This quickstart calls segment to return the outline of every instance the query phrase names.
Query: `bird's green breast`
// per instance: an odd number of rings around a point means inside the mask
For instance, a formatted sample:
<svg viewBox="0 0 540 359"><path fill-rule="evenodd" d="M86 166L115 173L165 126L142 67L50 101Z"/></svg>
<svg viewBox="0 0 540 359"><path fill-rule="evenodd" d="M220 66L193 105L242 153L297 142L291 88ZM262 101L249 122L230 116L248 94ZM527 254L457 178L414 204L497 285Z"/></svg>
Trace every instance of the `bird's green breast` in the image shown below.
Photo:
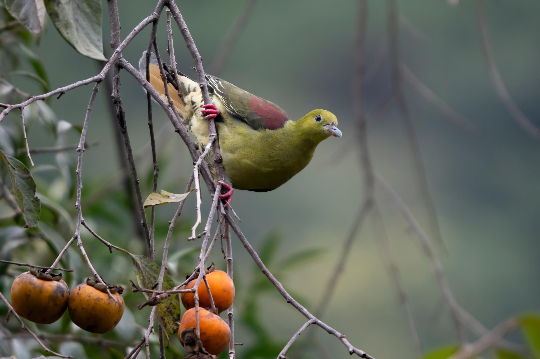
<svg viewBox="0 0 540 359"><path fill-rule="evenodd" d="M217 124L220 146L225 170L231 182L235 188L244 190L263 191L273 190L286 182L308 165L318 144L308 138L304 138L295 127L294 122L290 121L282 128L277 130L270 130L262 129L256 130L241 122L225 116L224 122Z"/></svg>

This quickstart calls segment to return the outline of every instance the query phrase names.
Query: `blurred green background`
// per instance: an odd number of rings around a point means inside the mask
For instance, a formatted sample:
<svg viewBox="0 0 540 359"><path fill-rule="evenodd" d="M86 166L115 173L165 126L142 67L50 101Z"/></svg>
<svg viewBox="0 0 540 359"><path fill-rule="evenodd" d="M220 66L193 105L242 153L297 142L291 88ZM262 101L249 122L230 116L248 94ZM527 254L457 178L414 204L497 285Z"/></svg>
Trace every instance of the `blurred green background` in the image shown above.
<svg viewBox="0 0 540 359"><path fill-rule="evenodd" d="M413 33L410 25L399 27L404 63L435 93L478 128L472 133L449 121L408 86L404 87L417 132L430 190L437 212L447 253L437 246L447 278L458 302L488 328L512 316L538 309L540 296L539 221L540 144L521 130L497 98L482 53L474 1L462 1L455 7L445 1L400 0L400 13L423 35ZM358 20L358 1L299 0L258 2L220 77L279 105L295 120L316 107L335 112L344 137L323 141L310 165L283 187L269 193L235 192L233 206L242 220L243 232L258 251L280 242L268 260L292 295L298 295L309 310L315 308L362 201L362 183L352 104L353 42ZM343 333L352 344L377 358L418 358L369 220L357 237L343 275L323 320ZM523 112L539 126L540 2L531 0L487 2L486 19L494 56L507 89ZM100 142L85 152L83 207L86 221L106 239L135 253L144 254L144 246L134 231L122 185L111 186L117 177L118 163L106 94L102 87L93 113L87 140ZM233 236L237 293L234 312L240 321L235 331L239 358L276 357L279 349L306 320L273 289L255 285L260 279L252 260ZM379 196L385 225L400 270L425 350L457 342L452 321L442 304L431 269L416 242L392 206ZM394 105L380 120L370 124L368 136L375 169L395 188L425 228L429 226L402 119ZM210 65L226 34L243 8L245 1L181 1L177 2L206 65ZM70 48L49 21L37 45L30 47L42 60L53 89L97 74L99 65ZM375 58L387 35L387 3L382 1L370 1L366 55L368 69L381 66L376 76L366 85L365 110L370 113L383 100L392 86L390 61ZM139 85L123 72L122 95L133 149L142 155L137 162L144 198L151 192L151 156L146 115L146 95ZM160 168L159 189L182 193L192 170L191 158L163 112L154 104L156 133L164 126L158 156ZM49 164L66 171L46 169L34 174L39 192L57 202L74 218L74 195L64 178L74 179L75 151L66 155L33 155L37 166ZM129 258L118 252L111 253L83 229L83 241L95 267L112 283L126 284L135 277ZM26 238L12 253L13 260L49 265L55 257L42 240L43 230L30 239L26 233L15 233L14 223L3 219L0 226L4 248L14 238ZM49 102L58 119L81 126L92 87L85 86ZM136 310L143 297L128 290L125 296L129 312L110 338L122 341L138 340L141 335L137 325L146 327L150 309ZM154 9L155 1L119 1L123 37ZM174 235L170 254L201 244L186 241L195 218L195 197L190 195ZM157 206L156 258L160 261L167 227L175 207ZM349 358L346 348L334 337L317 328L317 340L333 358ZM30 123L28 135L30 148L55 145L55 139L36 121ZM124 51L124 57L135 65L146 48L150 29L146 28ZM175 48L180 71L193 75L191 57L175 26ZM0 344L0 354L16 354L22 359L33 342L17 340ZM194 268L196 253L182 256L172 277L178 282ZM312 259L282 271L282 259L309 249ZM86 357L116 357L112 350L85 344ZM17 110L0 124L16 134L21 128ZM24 269L15 267L2 275L2 292L7 298L14 273ZM161 16L158 39L162 56L166 56L165 16ZM61 323L38 329L63 334L77 330ZM32 82L19 79L12 81L32 95L41 92ZM108 15L104 1L104 46L110 55ZM80 281L91 273L81 261L74 281ZM67 144L77 144L78 133L72 130L61 138ZM211 259L221 268L226 267L218 247ZM56 228L60 241L66 242L73 233ZM203 216L208 212L209 195L203 190ZM316 350L301 349L306 358L316 357ZM46 210L43 215L51 223L59 222Z"/></svg>

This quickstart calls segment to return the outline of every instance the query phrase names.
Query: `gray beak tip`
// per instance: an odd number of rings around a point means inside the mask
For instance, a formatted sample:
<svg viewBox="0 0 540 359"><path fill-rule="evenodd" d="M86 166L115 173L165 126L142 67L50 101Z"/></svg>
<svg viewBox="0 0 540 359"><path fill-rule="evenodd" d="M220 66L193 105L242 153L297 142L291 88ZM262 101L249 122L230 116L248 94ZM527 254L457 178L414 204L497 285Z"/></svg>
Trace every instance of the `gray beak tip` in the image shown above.
<svg viewBox="0 0 540 359"><path fill-rule="evenodd" d="M331 134L335 137L342 137L342 133L337 127L332 125L331 127L330 125Z"/></svg>

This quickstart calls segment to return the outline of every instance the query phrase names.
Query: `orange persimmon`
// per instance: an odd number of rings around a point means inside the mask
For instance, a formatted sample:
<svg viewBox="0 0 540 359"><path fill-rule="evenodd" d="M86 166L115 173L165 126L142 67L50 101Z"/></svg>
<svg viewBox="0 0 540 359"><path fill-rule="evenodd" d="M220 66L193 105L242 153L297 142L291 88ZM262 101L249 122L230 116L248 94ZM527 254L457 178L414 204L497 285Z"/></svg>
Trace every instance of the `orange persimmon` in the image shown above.
<svg viewBox="0 0 540 359"><path fill-rule="evenodd" d="M71 319L77 326L89 332L103 334L113 329L121 319L124 311L124 301L121 292L111 291L116 301L109 297L107 293L87 284L80 284L74 289L69 297L68 308Z"/></svg>
<svg viewBox="0 0 540 359"><path fill-rule="evenodd" d="M209 354L218 355L226 349L228 348L230 332L229 326L222 318L215 314L200 307L199 311L200 339L204 348ZM184 329L195 328L196 326L196 312L194 307L185 312L181 320L178 332L181 344L184 345L181 334Z"/></svg>
<svg viewBox="0 0 540 359"><path fill-rule="evenodd" d="M226 272L220 270L216 270L207 274L206 276L215 305L216 309L220 313L228 309L232 305L235 294L235 289L233 281ZM211 308L210 298L204 281L201 282L198 288L199 301L199 305L204 308ZM194 293L181 293L181 299L183 304L186 309L194 308L195 304L194 297ZM184 289L189 289L193 288L196 282L196 279L195 278L182 288Z"/></svg>
<svg viewBox="0 0 540 359"><path fill-rule="evenodd" d="M38 272L32 267L33 271L20 274L13 283L11 289L11 297L12 305L16 313L22 317L36 323L45 324L50 324L58 320L65 311L68 305L69 289L66 283L62 280L60 275L50 275L39 272L40 277L45 279L38 278L31 272Z"/></svg>

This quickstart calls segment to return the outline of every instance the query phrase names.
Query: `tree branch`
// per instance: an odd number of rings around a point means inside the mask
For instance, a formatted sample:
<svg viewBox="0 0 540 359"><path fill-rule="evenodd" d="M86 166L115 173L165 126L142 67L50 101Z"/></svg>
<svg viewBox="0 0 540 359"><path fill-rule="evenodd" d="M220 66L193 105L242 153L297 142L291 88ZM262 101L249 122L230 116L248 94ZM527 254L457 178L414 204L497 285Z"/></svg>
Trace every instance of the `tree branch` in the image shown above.
<svg viewBox="0 0 540 359"><path fill-rule="evenodd" d="M8 314L10 311L14 315L21 325L23 330L27 331L38 343L46 352L57 356L63 358L69 358L73 359L74 358L70 356L66 356L55 352L46 347L41 341L35 333L34 333L27 327L19 316L3 295L4 294L0 293L0 298L4 303L8 309Z"/></svg>
<svg viewBox="0 0 540 359"><path fill-rule="evenodd" d="M225 39L222 43L209 69L209 73L218 76L223 70L227 63L227 61L234 46L243 32L253 11L256 0L246 0L246 1L241 13L230 30L227 34Z"/></svg>
<svg viewBox="0 0 540 359"><path fill-rule="evenodd" d="M74 272L74 270L70 269L59 268L53 267L55 268L40 266L34 265L26 263L23 263L5 260L0 260L1 263L5 263L20 266L31 267L43 269L47 269L61 271L70 272Z"/></svg>
<svg viewBox="0 0 540 359"><path fill-rule="evenodd" d="M523 113L516 104L508 92L506 88L492 54L489 42L489 38L485 21L485 17L484 2L481 0L477 0L477 19L480 30L480 37L482 49L485 57L490 77L497 95L504 106L512 117L522 128L522 129L532 137L536 139L540 138L540 131Z"/></svg>

